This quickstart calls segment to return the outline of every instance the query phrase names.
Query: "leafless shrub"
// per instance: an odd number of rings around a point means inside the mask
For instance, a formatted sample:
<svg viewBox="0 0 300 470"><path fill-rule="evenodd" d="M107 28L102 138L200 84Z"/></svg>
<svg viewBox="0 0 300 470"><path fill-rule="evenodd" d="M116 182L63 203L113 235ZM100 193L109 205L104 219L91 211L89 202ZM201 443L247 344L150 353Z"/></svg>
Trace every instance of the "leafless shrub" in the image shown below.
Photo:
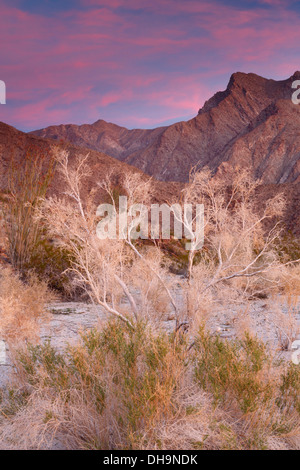
<svg viewBox="0 0 300 470"><path fill-rule="evenodd" d="M198 291L198 297L205 296L209 292L213 292L214 297L226 302L247 302L250 296L258 296L278 290L281 284L283 264L279 260L274 248L275 242L281 234L279 220L285 208L285 201L281 194L267 201L264 210L258 211L254 204L254 192L259 182L254 182L246 170L237 171L230 187L220 180L212 178L210 172L206 171L192 173L190 182L183 192L183 203L204 203L205 211L205 222L204 226L205 240L205 247L196 263L195 258L198 253L196 249L191 249L189 253L187 290L191 293L191 289ZM274 221L270 228L266 232L266 221ZM195 234L195 247L197 247L197 234ZM187 302L187 310L191 309ZM187 293L188 298L192 297Z"/></svg>
<svg viewBox="0 0 300 470"><path fill-rule="evenodd" d="M58 240L59 244L70 252L73 260L71 271L74 277L74 283L84 289L93 301L102 306L109 314L114 315L133 326L133 321L148 313L140 311L144 306L145 299L138 302L135 298L136 290L132 283L133 277L130 273L134 262L137 258L141 261L167 294L175 309L176 304L164 278L160 273L160 269L152 255L142 255L129 236L124 240L102 240L97 237L95 228L98 220L95 206L92 197L83 203L81 192L84 177L90 172L87 163L88 156L77 162L74 166L70 168L67 154L62 154L60 158L60 169L67 183L64 201L54 198L46 199L40 215L47 223L48 230ZM140 175L125 175L123 184L130 204L142 197L142 203L146 204L150 199L151 186L149 182L142 183ZM111 196L114 204L113 191L110 180L106 179L98 184ZM129 303L130 310L123 315L120 303L122 295L126 297Z"/></svg>

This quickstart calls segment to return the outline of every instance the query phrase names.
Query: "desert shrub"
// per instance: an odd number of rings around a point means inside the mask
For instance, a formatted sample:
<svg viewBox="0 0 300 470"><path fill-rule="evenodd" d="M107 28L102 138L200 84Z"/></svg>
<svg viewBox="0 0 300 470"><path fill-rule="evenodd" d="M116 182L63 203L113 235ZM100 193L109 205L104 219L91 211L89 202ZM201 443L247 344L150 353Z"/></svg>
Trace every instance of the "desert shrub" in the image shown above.
<svg viewBox="0 0 300 470"><path fill-rule="evenodd" d="M101 218L98 214L93 192L84 201L82 195L85 179L91 173L88 164L88 155L73 162L69 161L68 154L64 153L58 157L60 164L60 170L66 182L67 189L64 199L54 197L44 201L41 215L47 222L47 228L54 238L58 240L61 247L71 254L72 260L70 272L73 276L73 286L83 290L90 299L105 309L108 314L113 315L132 325L136 320L156 320L156 309L154 305L164 304L166 295L170 306L176 311L177 307L161 262L162 257L160 250L156 248L157 256L152 256L153 252L147 246L141 255L139 243L132 241L130 236L125 239L98 239L96 228ZM149 181L145 183L140 174L125 174L123 184L125 192L128 196L128 206L137 201L148 204L151 196L151 185ZM111 197L111 202L115 205L114 194L114 186L106 179L98 184ZM137 263L144 268L139 273L136 269ZM128 300L128 307L124 306L124 297ZM164 298L159 302L158 297L161 293ZM139 290L142 281L143 289ZM162 318L160 310L158 317ZM137 275L132 275L134 270Z"/></svg>
<svg viewBox="0 0 300 470"><path fill-rule="evenodd" d="M291 363L284 372L281 377L280 389L281 395L277 401L278 405L285 410L291 411L292 410L296 410L300 416L300 375L299 366Z"/></svg>
<svg viewBox="0 0 300 470"><path fill-rule="evenodd" d="M286 230L280 237L277 242L275 246L278 254L282 262L300 259L300 248L299 239L290 232Z"/></svg>
<svg viewBox="0 0 300 470"><path fill-rule="evenodd" d="M83 334L80 345L68 348L64 355L58 352L47 342L43 345L28 345L26 349L19 352L19 376L23 378L24 383L36 399L36 393L47 402L49 407L43 421L47 421L50 430L54 421L58 425L57 430L65 436L70 447L99 449L110 448L138 448L152 439L154 430L164 422L180 413L180 405L176 399L176 393L181 385L187 366L185 344L166 334L153 334L144 324L138 324L135 330L121 322L112 322L101 331L95 329ZM58 415L57 410L58 405L60 410Z"/></svg>
<svg viewBox="0 0 300 470"><path fill-rule="evenodd" d="M21 162L12 157L8 175L8 203L4 205L4 218L6 231L8 242L8 251L10 259L14 267L21 270L30 263L33 255L43 237L43 230L40 223L34 220L34 216L36 207L45 196L53 176L54 168L54 159L47 155L36 155L34 151L29 149Z"/></svg>
<svg viewBox="0 0 300 470"><path fill-rule="evenodd" d="M262 449L291 445L288 440L290 435L299 436L299 370L295 367L276 364L270 359L267 348L259 341L246 334L243 341L226 341L209 336L202 328L196 340L195 348L191 348L184 334L171 334L154 332L147 325L137 322L135 329L121 321L115 320L100 329L94 329L82 334L80 343L60 352L48 342L41 345L29 345L19 351L17 366L19 382L17 391L11 391L9 400L4 409L13 417L9 424L0 426L0 436L5 440L12 436L17 439L19 448L45 448L50 446L54 439L62 443L64 448L82 449Z"/></svg>
<svg viewBox="0 0 300 470"><path fill-rule="evenodd" d="M204 389L212 393L216 404L220 404L225 409L239 417L241 424L240 437L244 435L244 448L267 448L270 436L287 435L292 432L299 433L299 388L300 374L299 367L292 364L286 365L271 357L271 352L263 342L245 332L244 339L240 340L223 340L218 336L212 337L206 331L201 327L195 342L196 355L195 379Z"/></svg>
<svg viewBox="0 0 300 470"><path fill-rule="evenodd" d="M47 282L49 288L63 294L64 296L74 298L75 293L71 286L68 271L72 262L72 255L68 250L56 245L47 235L46 231L44 231L44 235L36 246L31 255L29 262L24 265L25 272L30 271L34 271L40 280Z"/></svg>
<svg viewBox="0 0 300 470"><path fill-rule="evenodd" d="M176 296L176 287L166 268L171 263L167 256L162 256L162 244L157 244L155 248L159 255L154 259L148 246L132 240L131 231L134 227L129 221L129 229L122 239L104 240L97 237L96 228L102 216L98 215L94 191L87 197L83 197L85 180L90 174L87 155L74 162L70 160L67 153L58 154L59 169L66 184L65 197L50 198L43 203L41 218L46 221L48 231L72 257L71 270L73 274L73 285L84 290L91 300L104 308L106 312L133 324L138 319L159 321L163 318L162 309L170 318L169 313L176 319L177 326L185 321L191 325L198 316L204 299L214 296L216 301L225 301L224 291L234 302L243 302L251 296L266 296L265 291L278 290L278 279L275 274L282 267L272 246L281 232L275 220L284 212L285 202L280 195L266 202L262 215L258 214L253 203L253 195L258 184L252 181L248 171L237 171L231 187L213 178L208 170L192 173L190 182L182 192L181 203L197 204L203 203L205 207L205 218L204 231L206 243L205 248L199 252L202 230L198 226L188 254L184 251L182 246L176 255L179 261L179 268L186 276L180 286L184 300L178 303ZM145 182L141 174L124 174L120 186L128 198L128 206L137 202L149 207L154 192L151 180ZM118 210L115 187L112 174L97 183L112 205L116 214ZM264 233L264 222L274 220L274 224L269 233ZM154 291L164 295L159 300L152 295ZM123 297L127 297L128 308L124 309ZM169 243L173 250L176 243ZM159 311L156 306L164 306Z"/></svg>
<svg viewBox="0 0 300 470"><path fill-rule="evenodd" d="M37 211L48 190L54 175L56 163L54 157L47 154L37 154L33 149L29 149L21 162L12 157L8 175L8 188L6 196L2 204L3 220L7 243L7 253L11 263L25 278L27 272L35 271L40 280L48 281L49 287L63 292L67 290L69 278L64 273L70 266L69 252L55 245L49 236L42 219L37 219Z"/></svg>
<svg viewBox="0 0 300 470"><path fill-rule="evenodd" d="M0 336L11 344L10 345L15 347L23 341L28 340L38 339L39 331L42 322L46 317L45 308L45 304L51 299L51 295L46 284L38 280L36 276L32 273L28 275L26 283L22 281L17 274L13 272L11 268L2 268L0 271Z"/></svg>
<svg viewBox="0 0 300 470"><path fill-rule="evenodd" d="M196 347L199 354L196 370L196 378L203 387L211 389L216 400L221 400L223 401L235 399L243 413L255 410L261 400L264 401L270 397L272 390L271 384L260 379L260 374L265 368L266 364L270 363L265 344L245 333L244 340L228 341L223 341L219 336L213 337L206 333L204 329L202 328L196 341Z"/></svg>

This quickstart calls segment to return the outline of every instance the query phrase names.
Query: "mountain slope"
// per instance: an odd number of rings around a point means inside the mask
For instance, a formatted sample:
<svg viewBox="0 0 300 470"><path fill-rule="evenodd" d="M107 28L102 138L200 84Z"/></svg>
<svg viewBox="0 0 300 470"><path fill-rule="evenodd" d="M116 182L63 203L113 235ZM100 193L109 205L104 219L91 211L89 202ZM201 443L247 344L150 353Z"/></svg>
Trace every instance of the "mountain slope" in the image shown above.
<svg viewBox="0 0 300 470"><path fill-rule="evenodd" d="M136 168L100 152L75 146L67 142L64 143L56 142L50 139L45 139L29 134L24 133L4 123L0 122L0 190L5 191L7 188L7 172L13 157L20 165L27 151L31 152L36 158L43 154L49 156L55 151L65 150L68 151L71 165L74 165L77 158L81 158L88 153L89 155L88 163L91 170L90 174L85 180L83 191L84 197L92 191L97 190L97 183L103 179L107 174L113 173L116 183L126 173L139 173L146 181L149 177ZM153 180L154 190L155 194L154 201L164 201L180 191L180 185L173 183L166 184L158 181ZM63 193L65 189L62 179L58 171L52 181L51 192L57 194Z"/></svg>
<svg viewBox="0 0 300 470"><path fill-rule="evenodd" d="M23 133L12 127L0 122L0 191L7 189L7 170L13 156L21 163L24 156L29 149L37 158L42 154L51 154L53 149L67 150L69 152L71 164L74 164L76 158L90 154L89 164L91 169L91 174L85 181L83 192L83 197L85 197L92 191L97 190L97 182L113 171L117 180L127 172L140 173L145 180L149 178L139 170L102 153L78 147L68 143L65 144ZM257 195L256 206L259 210L269 198L280 192L284 193L288 202L284 221L287 229L293 232L295 235L300 236L300 214L298 210L300 199L300 183L294 184L286 183L281 185L275 184L266 184L258 186ZM154 192L153 202L168 202L177 198L183 186L181 183L163 182L152 179ZM59 195L65 191L65 186L59 174L56 174L52 182L51 193ZM223 171L228 173L228 169L223 162Z"/></svg>
<svg viewBox="0 0 300 470"><path fill-rule="evenodd" d="M291 86L293 81L300 78L300 72L296 72L288 80L278 81L267 79L254 74L237 73L232 75L226 90L215 94L211 99L206 102L196 117L186 122L180 122L170 126L149 130L129 130L101 120L93 124L80 126L72 125L53 126L33 132L36 136L68 141L76 145L91 148L105 153L136 167L160 180L187 182L190 169L195 165L201 168L208 165L214 172L229 173L237 166L251 166L254 175L265 183L300 182L300 107L293 104L291 100L292 91Z"/></svg>
<svg viewBox="0 0 300 470"><path fill-rule="evenodd" d="M67 141L75 145L88 148L106 153L111 156L120 160L124 160L135 152L139 152L151 145L167 128L163 127L151 130L144 130L140 129L130 130L102 120L98 120L93 125L85 124L80 126L71 124L54 126L32 132L31 134L41 137L57 140Z"/></svg>

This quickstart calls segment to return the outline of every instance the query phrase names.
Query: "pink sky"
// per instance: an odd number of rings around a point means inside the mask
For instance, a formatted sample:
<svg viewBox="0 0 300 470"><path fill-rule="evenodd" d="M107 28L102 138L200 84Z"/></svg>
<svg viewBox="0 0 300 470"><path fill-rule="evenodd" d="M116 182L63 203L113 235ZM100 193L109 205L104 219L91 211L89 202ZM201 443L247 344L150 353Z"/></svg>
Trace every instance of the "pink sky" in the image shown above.
<svg viewBox="0 0 300 470"><path fill-rule="evenodd" d="M5 81L7 89L7 105L0 105L0 119L24 131L62 123L89 123L102 119L128 127L154 127L178 120L191 118L214 92L226 88L230 76L234 71L253 72L273 79L285 79L300 68L299 60L300 16L299 2L275 0L245 1L154 0L66 1L38 2L34 0L0 1L1 70L0 79Z"/></svg>

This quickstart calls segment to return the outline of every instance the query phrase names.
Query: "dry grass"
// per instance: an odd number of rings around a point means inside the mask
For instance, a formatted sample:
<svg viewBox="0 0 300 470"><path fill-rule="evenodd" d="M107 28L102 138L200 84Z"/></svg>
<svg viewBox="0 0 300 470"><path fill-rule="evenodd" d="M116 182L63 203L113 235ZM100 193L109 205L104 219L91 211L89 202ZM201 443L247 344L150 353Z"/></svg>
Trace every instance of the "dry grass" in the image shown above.
<svg viewBox="0 0 300 470"><path fill-rule="evenodd" d="M46 284L38 281L34 274L28 276L26 283L22 282L18 276L12 269L7 267L0 270L0 337L6 341L14 348L19 344L25 341L30 341L38 339L40 324L46 319L45 305L51 297Z"/></svg>

